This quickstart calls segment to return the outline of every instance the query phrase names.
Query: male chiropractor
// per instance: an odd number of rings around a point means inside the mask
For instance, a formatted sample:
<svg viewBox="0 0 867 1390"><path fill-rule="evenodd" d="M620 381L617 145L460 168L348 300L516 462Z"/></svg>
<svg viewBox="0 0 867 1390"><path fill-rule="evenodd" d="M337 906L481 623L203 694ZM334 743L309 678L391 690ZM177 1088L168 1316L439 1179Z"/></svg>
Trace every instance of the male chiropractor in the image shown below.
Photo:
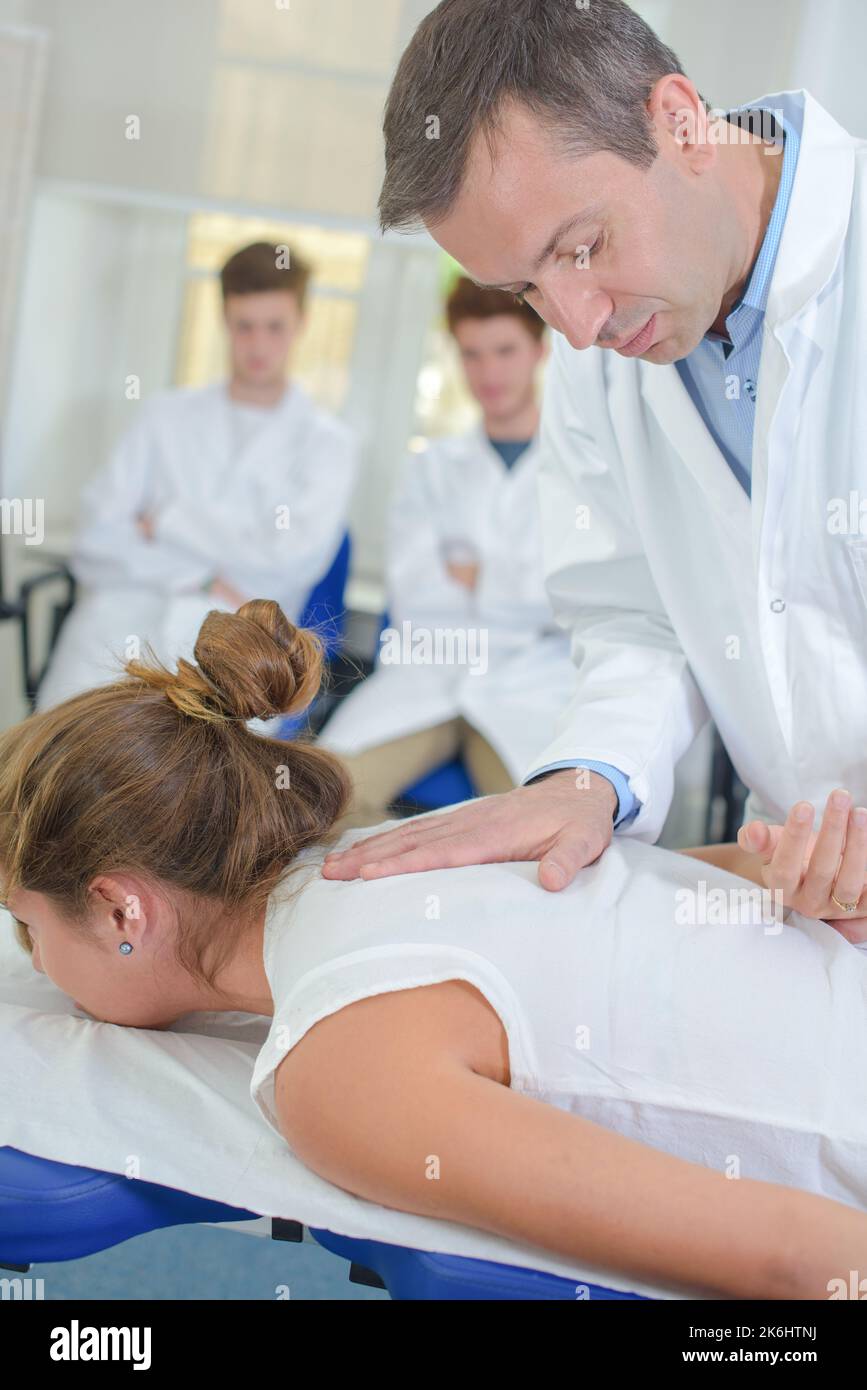
<svg viewBox="0 0 867 1390"><path fill-rule="evenodd" d="M605 850L614 832L656 840L671 802L674 767L711 714L751 796L740 851L761 856L764 882L783 889L787 906L832 921L854 941L867 934L867 524L859 487L867 441L867 145L844 132L807 92L782 92L730 113L711 111L672 53L622 0L593 0L587 8L557 0L444 0L421 24L398 67L385 116L386 174L380 201L381 225L406 230L422 223L475 281L520 294L550 326L555 340L543 407L539 485L548 590L557 620L570 631L579 683L555 739L528 768L521 787L375 836L326 861L327 877L369 877L496 860L538 860L541 887L557 891Z"/></svg>

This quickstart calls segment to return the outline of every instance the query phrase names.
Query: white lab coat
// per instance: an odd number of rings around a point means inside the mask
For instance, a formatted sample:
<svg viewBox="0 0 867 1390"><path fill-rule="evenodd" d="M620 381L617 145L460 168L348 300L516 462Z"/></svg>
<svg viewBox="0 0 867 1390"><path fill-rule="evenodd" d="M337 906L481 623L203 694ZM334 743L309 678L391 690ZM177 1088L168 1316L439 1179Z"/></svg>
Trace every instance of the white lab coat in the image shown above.
<svg viewBox="0 0 867 1390"><path fill-rule="evenodd" d="M468 646L469 660L463 664L381 664L338 709L321 736L324 745L350 755L463 715L491 744L517 782L539 744L554 733L555 721L575 686L567 639L554 622L544 585L536 480L538 445L535 440L509 470L478 426L463 436L433 440L422 454L409 455L389 517L387 549L387 584L390 627L400 634L408 621L414 633L469 629L486 635L487 659L478 661L484 648ZM448 544L456 542L472 547L481 569L474 594L447 574Z"/></svg>
<svg viewBox="0 0 867 1390"><path fill-rule="evenodd" d="M851 138L806 92L775 94L761 100L801 126L801 148L789 210L770 290L759 378L750 503L703 424L673 364L660 367L597 349L575 352L559 337L548 370L539 477L548 588L558 621L571 632L579 685L556 738L536 755L527 775L560 758L596 758L621 767L644 807L626 831L652 841L660 832L671 798L674 766L711 712L742 779L752 792L747 814L779 821L798 798L810 798L821 812L828 793L839 784L867 804L867 503L863 530L838 535L829 523L829 504L867 495L867 143ZM589 507L589 527L575 529L578 506Z"/></svg>
<svg viewBox="0 0 867 1390"><path fill-rule="evenodd" d="M162 392L144 402L107 463L83 490L79 527L70 564L83 592L65 623L39 695L38 708L45 708L79 691L117 677L119 658L135 654L135 640L149 642L158 656L173 665L180 654L189 657L200 625L209 609L231 607L201 592L201 586L217 573L248 598L275 598L291 620L297 620L310 590L330 567L343 535L358 462L354 439L345 425L319 409L295 382L235 456L232 412L226 382ZM151 514L155 525L154 540L147 541L134 524L139 512Z"/></svg>

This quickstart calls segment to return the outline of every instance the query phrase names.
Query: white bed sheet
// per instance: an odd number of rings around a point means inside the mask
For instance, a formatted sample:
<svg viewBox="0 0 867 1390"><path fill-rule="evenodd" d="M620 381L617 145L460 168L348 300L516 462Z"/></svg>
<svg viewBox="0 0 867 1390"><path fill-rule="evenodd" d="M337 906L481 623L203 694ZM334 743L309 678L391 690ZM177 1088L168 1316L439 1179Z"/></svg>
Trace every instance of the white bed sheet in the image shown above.
<svg viewBox="0 0 867 1390"><path fill-rule="evenodd" d="M251 1014L191 1014L166 1031L132 1029L92 1021L44 976L36 972L15 939L10 915L0 908L0 1143L50 1159L133 1176L266 1215L283 1217L348 1236L543 1270L574 1280L666 1298L684 1297L683 1291L638 1282L596 1267L577 1265L548 1252L461 1225L394 1211L356 1197L325 1181L297 1160L260 1114L248 1092L254 1061L271 1021Z"/></svg>

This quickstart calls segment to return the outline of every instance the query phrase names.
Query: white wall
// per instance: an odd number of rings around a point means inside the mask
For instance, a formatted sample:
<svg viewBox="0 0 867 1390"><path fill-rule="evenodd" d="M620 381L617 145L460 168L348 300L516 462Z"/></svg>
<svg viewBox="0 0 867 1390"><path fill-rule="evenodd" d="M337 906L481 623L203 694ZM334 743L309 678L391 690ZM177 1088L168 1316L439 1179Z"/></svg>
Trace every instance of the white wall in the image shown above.
<svg viewBox="0 0 867 1390"><path fill-rule="evenodd" d="M130 416L131 407L124 394L125 377L133 372L141 378L143 395L171 380L177 312L183 276L186 222L178 213L93 202L64 194L43 183L34 200L24 281L20 298L17 339L4 432L5 486L10 494L44 497L48 537L66 531L75 518L79 489Z"/></svg>
<svg viewBox="0 0 867 1390"><path fill-rule="evenodd" d="M843 126L859 136L867 137L867 89L863 70L867 44L867 2L861 0L729 0L634 0L634 6L678 55L685 70L713 106L734 106L771 92L807 87Z"/></svg>
<svg viewBox="0 0 867 1390"><path fill-rule="evenodd" d="M867 51L867 5L864 0L823 0L822 4L804 2L793 62L793 87L807 87L843 126L862 138L867 138L867 85L864 68Z"/></svg>

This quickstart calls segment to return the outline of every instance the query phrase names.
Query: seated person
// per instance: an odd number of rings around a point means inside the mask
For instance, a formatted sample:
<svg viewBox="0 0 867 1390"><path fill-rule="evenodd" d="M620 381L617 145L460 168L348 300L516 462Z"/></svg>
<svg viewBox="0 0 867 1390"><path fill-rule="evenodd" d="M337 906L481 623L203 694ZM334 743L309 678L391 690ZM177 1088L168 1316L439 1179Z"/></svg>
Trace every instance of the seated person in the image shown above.
<svg viewBox="0 0 867 1390"><path fill-rule="evenodd" d="M221 269L221 289L231 357L229 378L204 387L166 390L146 400L107 464L87 486L81 499L81 522L69 564L83 592L63 627L36 699L42 710L77 692L116 678L123 659L140 653L145 642L170 659L190 651L205 613L213 606L232 611L254 594L272 596L296 620L312 588L331 566L344 533L357 463L355 447L347 427L315 406L297 382L287 379L287 362L303 322L309 267L272 244L258 242L235 253Z"/></svg>
<svg viewBox="0 0 867 1390"><path fill-rule="evenodd" d="M536 484L539 412L534 377L544 354L544 325L532 309L503 292L483 290L461 276L447 301L447 319L461 356L468 387L482 409L481 422L464 436L433 440L421 455L410 455L390 516L387 562L389 628L382 634L379 667L336 710L322 734L324 746L344 756L354 783L353 807L344 825L378 823L395 797L420 777L460 753L479 793L505 791L518 784L568 702L577 678L565 634L555 625L544 585Z"/></svg>
<svg viewBox="0 0 867 1390"><path fill-rule="evenodd" d="M124 678L32 716L0 736L0 889L38 968L95 1019L143 1029L161 1028L194 1011L229 1010L273 1016L271 1030L253 1068L250 1096L298 1159L340 1188L387 1207L466 1224L573 1259L650 1279L740 1298L827 1298L832 1282L867 1263L867 959L822 920L704 922L680 908L684 897L750 891L750 879L633 839L618 842L560 893L540 889L532 863L498 863L369 880L333 881L321 875L323 853L350 794L341 760L314 743L277 743L246 726L252 716L300 713L319 687L321 647L313 635L293 627L272 600L208 614L195 645L195 664L127 663ZM845 902L864 878L863 844L845 842L833 891ZM761 882L760 861L730 845L731 866ZM370 835L355 828L340 843Z"/></svg>

